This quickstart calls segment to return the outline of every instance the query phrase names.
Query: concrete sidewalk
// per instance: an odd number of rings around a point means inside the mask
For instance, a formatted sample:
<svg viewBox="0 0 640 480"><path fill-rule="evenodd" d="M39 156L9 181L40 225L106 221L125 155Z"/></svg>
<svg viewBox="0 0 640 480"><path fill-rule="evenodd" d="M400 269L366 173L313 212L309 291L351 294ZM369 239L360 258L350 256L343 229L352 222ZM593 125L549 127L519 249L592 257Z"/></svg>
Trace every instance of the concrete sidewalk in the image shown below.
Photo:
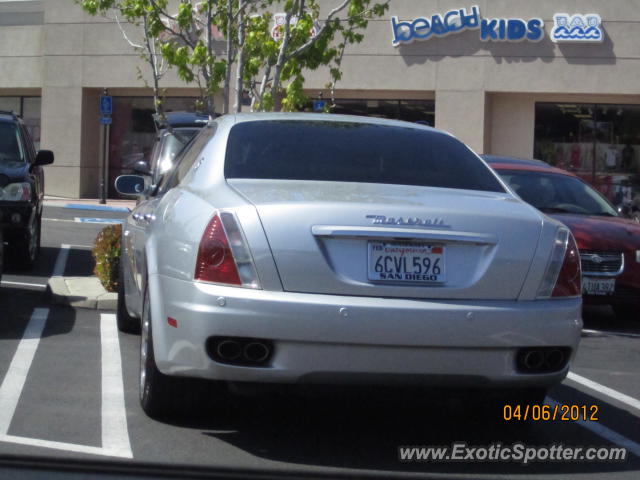
<svg viewBox="0 0 640 480"><path fill-rule="evenodd" d="M65 305L77 308L82 308L104 310L117 310L117 293L107 292L102 285L97 277L93 276L87 277L69 277L57 276L49 279L47 289L51 296L52 302L59 305Z"/></svg>

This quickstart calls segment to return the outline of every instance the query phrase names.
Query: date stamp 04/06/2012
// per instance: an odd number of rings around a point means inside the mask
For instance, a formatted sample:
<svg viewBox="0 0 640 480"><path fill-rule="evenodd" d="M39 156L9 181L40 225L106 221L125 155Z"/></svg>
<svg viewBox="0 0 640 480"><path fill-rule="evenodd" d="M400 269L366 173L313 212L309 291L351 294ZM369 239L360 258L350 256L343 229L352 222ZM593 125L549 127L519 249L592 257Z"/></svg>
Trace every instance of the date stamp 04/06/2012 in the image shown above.
<svg viewBox="0 0 640 480"><path fill-rule="evenodd" d="M502 412L504 421L540 421L544 422L563 421L599 421L598 415L599 409L597 405L571 405L557 404L553 405L539 404L507 404L503 406Z"/></svg>

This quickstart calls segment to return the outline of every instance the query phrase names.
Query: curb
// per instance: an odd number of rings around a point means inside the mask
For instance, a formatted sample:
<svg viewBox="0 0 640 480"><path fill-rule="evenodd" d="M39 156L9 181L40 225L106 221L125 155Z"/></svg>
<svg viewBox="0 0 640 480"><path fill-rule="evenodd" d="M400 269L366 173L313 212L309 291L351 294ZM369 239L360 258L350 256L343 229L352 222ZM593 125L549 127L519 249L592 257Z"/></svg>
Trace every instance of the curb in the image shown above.
<svg viewBox="0 0 640 480"><path fill-rule="evenodd" d="M50 294L53 303L59 305L64 305L78 308L104 310L117 310L117 293L107 292L95 276L89 277L67 277L57 276L49 279L47 289Z"/></svg>

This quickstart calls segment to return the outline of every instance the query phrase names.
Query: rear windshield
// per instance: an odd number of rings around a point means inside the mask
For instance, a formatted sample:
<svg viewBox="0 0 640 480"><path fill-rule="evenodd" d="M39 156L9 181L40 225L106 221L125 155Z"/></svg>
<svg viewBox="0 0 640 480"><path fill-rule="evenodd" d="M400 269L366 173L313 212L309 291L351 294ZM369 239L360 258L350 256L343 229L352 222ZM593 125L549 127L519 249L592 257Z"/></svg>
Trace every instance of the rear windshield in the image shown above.
<svg viewBox="0 0 640 480"><path fill-rule="evenodd" d="M286 121L254 121L237 124L231 129L228 141L225 168L225 178L301 180L393 184L503 192L503 188L489 169L463 144L452 137L441 133L405 127L343 122L307 121Z"/></svg>

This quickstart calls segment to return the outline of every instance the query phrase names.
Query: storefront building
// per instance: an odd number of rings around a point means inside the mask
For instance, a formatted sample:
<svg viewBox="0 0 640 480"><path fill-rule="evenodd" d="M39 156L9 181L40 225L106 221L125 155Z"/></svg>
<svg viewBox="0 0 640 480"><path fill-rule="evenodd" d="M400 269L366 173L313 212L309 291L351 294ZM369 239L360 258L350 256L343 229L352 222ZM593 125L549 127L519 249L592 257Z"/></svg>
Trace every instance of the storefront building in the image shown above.
<svg viewBox="0 0 640 480"><path fill-rule="evenodd" d="M343 77L336 92L336 112L379 116L429 124L454 134L478 152L539 159L581 175L618 203L632 198L640 180L640 0L601 2L590 0L489 0L470 2L446 0L393 0L386 17L371 22L362 43L349 47L343 63ZM87 16L72 0L0 1L0 108L21 111L39 144L56 152L56 163L47 169L47 194L68 197L97 197L98 186L100 131L99 97L104 88L114 97L113 116L109 139L110 179L147 154L153 141L152 104L150 92L138 77L138 66L144 72L145 65L124 39L114 20ZM170 98L167 105L170 109L192 109L197 91L181 83L171 70L162 81ZM326 70L305 74L311 99L329 101ZM337 2L327 1L327 9Z"/></svg>

